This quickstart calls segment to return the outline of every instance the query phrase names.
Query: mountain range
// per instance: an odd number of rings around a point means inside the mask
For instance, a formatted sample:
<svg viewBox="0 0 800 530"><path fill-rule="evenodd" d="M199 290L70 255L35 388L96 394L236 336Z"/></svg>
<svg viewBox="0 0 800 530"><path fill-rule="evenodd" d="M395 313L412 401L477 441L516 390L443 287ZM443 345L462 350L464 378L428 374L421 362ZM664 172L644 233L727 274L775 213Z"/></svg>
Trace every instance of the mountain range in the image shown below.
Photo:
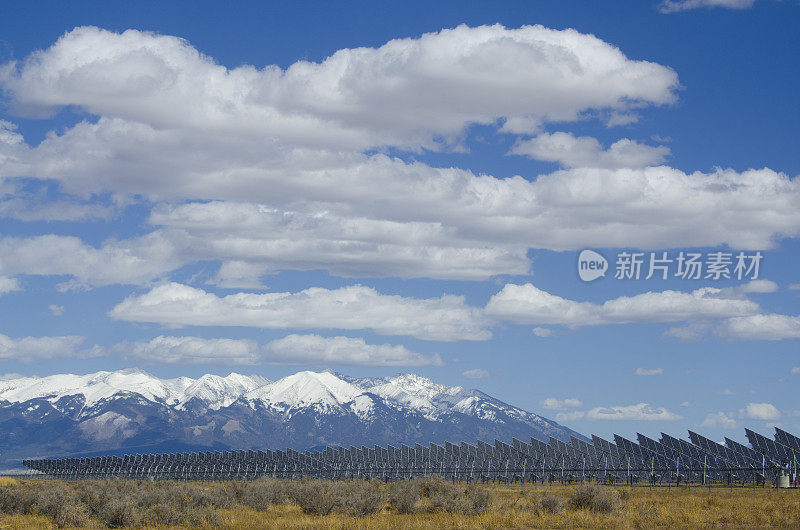
<svg viewBox="0 0 800 530"><path fill-rule="evenodd" d="M420 375L404 374L381 378L355 378L331 372L302 371L275 381L233 373L225 377L208 374L196 379L185 377L163 380L137 368L117 371L103 371L85 375L60 374L43 377L25 377L0 381L0 467L17 468L21 459L54 456L223 449L293 448L298 450L341 445L407 444L482 439L486 440L536 437L545 441L551 436L564 440L581 435L553 421L512 406L479 391L442 385Z"/></svg>

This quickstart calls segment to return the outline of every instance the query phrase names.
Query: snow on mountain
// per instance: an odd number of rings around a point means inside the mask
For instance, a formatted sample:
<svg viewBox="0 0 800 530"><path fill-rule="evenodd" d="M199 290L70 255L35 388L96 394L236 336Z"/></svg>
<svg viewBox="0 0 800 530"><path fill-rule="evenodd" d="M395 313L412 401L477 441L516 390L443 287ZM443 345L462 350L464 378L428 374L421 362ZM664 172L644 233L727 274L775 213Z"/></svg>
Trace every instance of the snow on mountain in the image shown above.
<svg viewBox="0 0 800 530"><path fill-rule="evenodd" d="M103 371L85 375L59 374L40 378L34 377L0 381L0 399L12 402L22 402L37 398L46 398L53 403L64 396L82 395L85 399L85 406L89 407L104 399L123 393L136 393L151 401L161 402L172 405L177 403L180 395L193 380L186 378L181 378L161 380L143 371L135 369L127 369L114 372Z"/></svg>
<svg viewBox="0 0 800 530"><path fill-rule="evenodd" d="M124 395L137 394L148 401L162 403L169 406L181 406L193 398L199 399L209 408L216 409L229 405L244 393L269 382L260 376L249 377L233 373L226 377L206 375L196 380L186 377L170 379L160 379L144 371L136 369L125 369L113 372L102 371L85 375L61 374L44 377L30 377L0 381L0 401L19 403L33 399L42 398L54 403L67 396L84 396L84 408L91 408L99 402Z"/></svg>
<svg viewBox="0 0 800 530"><path fill-rule="evenodd" d="M59 374L41 378L31 377L0 381L0 400L15 403L42 398L54 403L67 396L84 396L84 407L88 409L101 401L116 397L137 394L148 401L160 403L181 410L192 400L198 400L206 409L217 410L229 406L242 397L252 408L258 404L284 414L289 414L300 409L311 409L320 413L338 413L349 411L366 418L374 408L373 395L383 399L387 405L399 410L412 411L434 421L451 412L473 415L491 420L496 419L498 409L523 419L530 414L505 404L476 390L466 390L458 386L448 387L416 374L404 374L383 378L352 378L327 371L322 372L302 371L273 382L259 376L248 376L232 373L225 377L207 374L197 379L182 377L171 379L160 379L139 369L127 369L114 372L103 371L86 375Z"/></svg>
<svg viewBox="0 0 800 530"><path fill-rule="evenodd" d="M79 454L88 451L119 451L152 452L156 446L168 451L204 448L264 448L291 447L299 450L326 445L407 444L482 439L486 440L534 437L545 440L551 436L564 440L581 435L550 420L512 406L479 391L442 385L419 375L405 374L381 378L354 378L331 372L300 372L272 382L260 377L233 373L224 377L210 374L197 378L161 379L138 369L80 375L64 374L45 377L27 377L0 381L0 464L12 464L25 457Z"/></svg>
<svg viewBox="0 0 800 530"><path fill-rule="evenodd" d="M232 373L225 377L209 374L204 375L191 383L182 393L178 400L178 408L183 408L183 405L193 399L197 399L206 404L209 409L216 410L223 407L227 407L244 394L257 388L269 384L269 380L259 376L245 376L240 374Z"/></svg>
<svg viewBox="0 0 800 530"><path fill-rule="evenodd" d="M362 389L342 379L330 372L318 372L304 371L286 377L275 382L257 389L246 394L245 399L250 402L260 401L266 406L278 409L283 412L287 412L300 408L312 408L321 412L328 412L342 409L342 405L351 401L363 393Z"/></svg>

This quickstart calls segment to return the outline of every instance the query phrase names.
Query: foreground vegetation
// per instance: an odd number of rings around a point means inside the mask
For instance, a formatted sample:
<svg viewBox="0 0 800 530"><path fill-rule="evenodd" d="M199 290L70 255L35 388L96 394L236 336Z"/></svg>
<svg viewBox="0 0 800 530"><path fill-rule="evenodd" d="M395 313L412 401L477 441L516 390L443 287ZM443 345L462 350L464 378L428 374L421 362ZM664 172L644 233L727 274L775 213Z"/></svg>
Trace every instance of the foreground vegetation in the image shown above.
<svg viewBox="0 0 800 530"><path fill-rule="evenodd" d="M441 528L536 527L540 528L609 527L651 528L655 526L680 527L800 527L800 491L767 489L645 488L599 486L485 485L455 484L436 478L386 483L362 480L342 481L262 479L250 482L192 483L105 480L71 482L48 480L0 480L0 528L107 527L152 527L165 526L247 528L320 527L325 528Z"/></svg>

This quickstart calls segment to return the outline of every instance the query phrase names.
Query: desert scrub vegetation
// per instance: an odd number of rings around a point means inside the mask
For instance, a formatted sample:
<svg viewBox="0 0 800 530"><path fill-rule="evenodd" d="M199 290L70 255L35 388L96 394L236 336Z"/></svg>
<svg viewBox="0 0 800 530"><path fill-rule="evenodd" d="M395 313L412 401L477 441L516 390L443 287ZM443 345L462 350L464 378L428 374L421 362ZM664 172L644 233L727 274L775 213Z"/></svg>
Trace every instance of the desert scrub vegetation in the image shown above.
<svg viewBox="0 0 800 530"><path fill-rule="evenodd" d="M248 482L198 483L106 480L70 482L51 480L18 480L0 483L0 528L109 527L143 527L302 528L310 527L379 529L402 528L565 528L738 527L800 527L800 490L676 488L616 487L588 484L582 486L477 484L454 483L437 477L385 483L377 481L282 480L266 478Z"/></svg>
<svg viewBox="0 0 800 530"><path fill-rule="evenodd" d="M603 489L601 486L594 484L579 485L571 494L568 502L570 507L577 510L582 509L588 509L603 513L612 513L618 510L620 505L620 495L616 490L610 489Z"/></svg>

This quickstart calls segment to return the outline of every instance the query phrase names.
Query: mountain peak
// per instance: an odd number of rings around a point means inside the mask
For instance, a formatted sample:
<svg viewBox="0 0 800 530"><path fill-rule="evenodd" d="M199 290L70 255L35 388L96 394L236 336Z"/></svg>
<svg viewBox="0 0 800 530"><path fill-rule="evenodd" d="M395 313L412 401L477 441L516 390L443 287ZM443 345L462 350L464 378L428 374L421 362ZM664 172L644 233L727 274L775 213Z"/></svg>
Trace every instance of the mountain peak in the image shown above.
<svg viewBox="0 0 800 530"><path fill-rule="evenodd" d="M0 381L0 401L4 416L14 422L24 422L23 437L0 440L0 455L7 460L20 450L23 457L32 456L35 447L42 454L53 454L57 447L61 452L123 447L131 439L140 444L156 444L171 440L195 446L254 448L289 446L301 449L324 444L337 445L385 443L443 442L448 439L554 437L564 440L581 435L535 414L519 409L478 391L443 385L419 374L402 374L380 378L355 378L329 371L301 371L272 382L262 377L231 373L226 376L207 374L195 379L187 377L161 379L141 370L133 369L82 375L59 374L38 378L19 378Z"/></svg>

